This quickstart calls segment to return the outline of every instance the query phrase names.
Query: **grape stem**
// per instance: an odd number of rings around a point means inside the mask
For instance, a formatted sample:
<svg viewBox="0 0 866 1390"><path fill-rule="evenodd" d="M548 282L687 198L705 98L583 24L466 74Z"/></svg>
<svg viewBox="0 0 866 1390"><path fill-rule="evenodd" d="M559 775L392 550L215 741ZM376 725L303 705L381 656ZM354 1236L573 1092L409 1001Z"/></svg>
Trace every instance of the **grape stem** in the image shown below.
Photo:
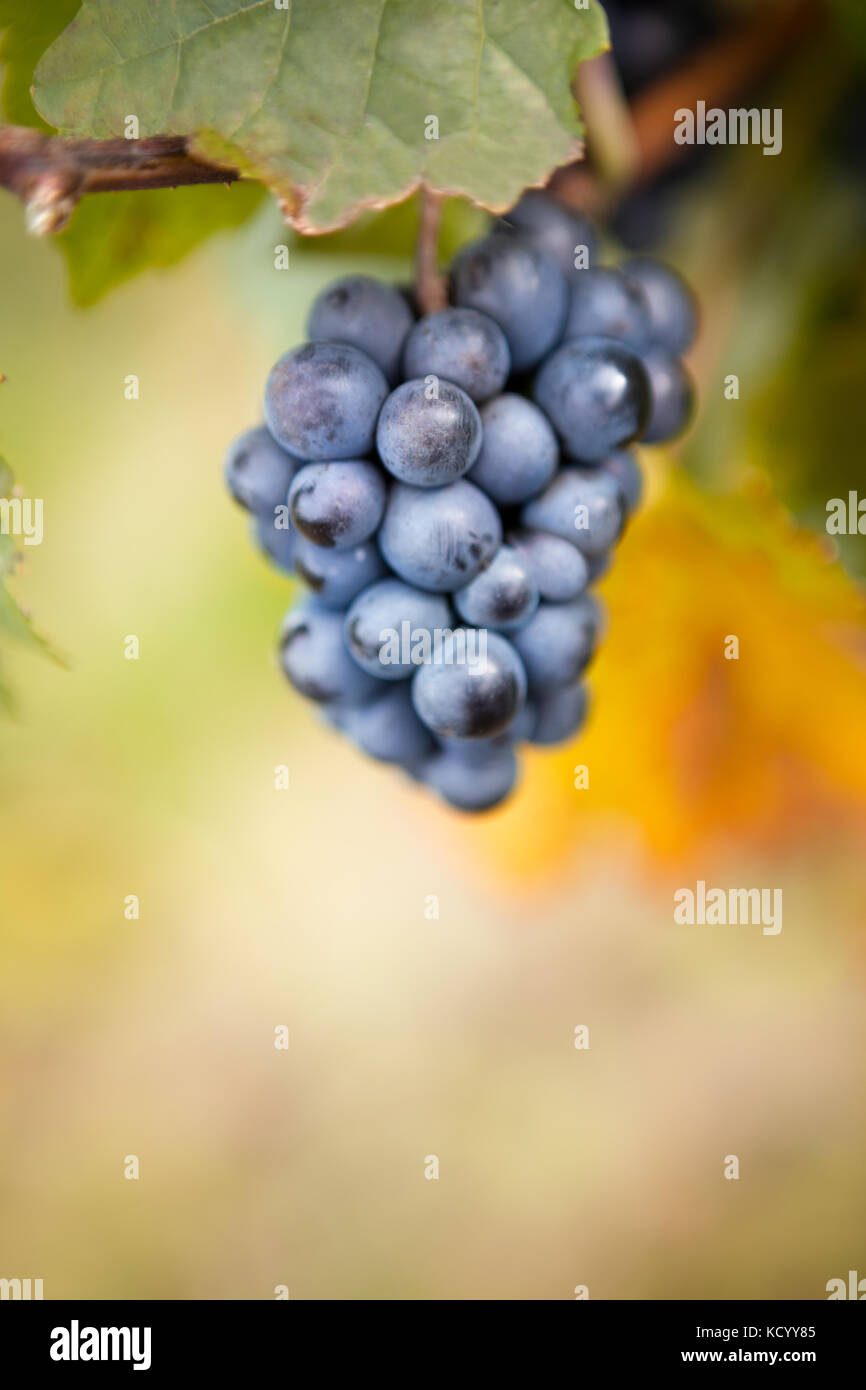
<svg viewBox="0 0 866 1390"><path fill-rule="evenodd" d="M445 280L438 270L438 243L441 209L441 197L422 185L419 199L420 205L419 224L416 248L415 296L418 309L425 314L436 312L444 308L448 302Z"/></svg>
<svg viewBox="0 0 866 1390"><path fill-rule="evenodd" d="M25 204L29 229L39 235L61 231L79 199L86 193L166 188L187 185L235 182L240 176L236 169L215 165L190 153L184 136L161 136L138 139L76 140L48 135L30 128L13 126L0 129L0 185L19 196Z"/></svg>

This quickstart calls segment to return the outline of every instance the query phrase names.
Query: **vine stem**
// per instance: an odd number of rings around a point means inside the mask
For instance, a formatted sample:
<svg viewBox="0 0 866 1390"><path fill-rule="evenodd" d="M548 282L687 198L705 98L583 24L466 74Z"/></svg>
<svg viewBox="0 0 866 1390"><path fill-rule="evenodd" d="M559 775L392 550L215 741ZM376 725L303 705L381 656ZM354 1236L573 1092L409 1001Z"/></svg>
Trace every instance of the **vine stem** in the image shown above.
<svg viewBox="0 0 866 1390"><path fill-rule="evenodd" d="M139 139L77 140L48 135L30 128L13 126L0 129L0 184L24 201L29 229L39 235L61 231L79 199L86 193L156 189L187 185L235 182L240 176L236 169L215 165L190 153L183 136L162 136Z"/></svg>
<svg viewBox="0 0 866 1390"><path fill-rule="evenodd" d="M448 302L445 280L438 270L438 241L441 211L441 197L423 185L420 192L420 216L416 252L415 297L419 309L425 314L436 312L444 308Z"/></svg>

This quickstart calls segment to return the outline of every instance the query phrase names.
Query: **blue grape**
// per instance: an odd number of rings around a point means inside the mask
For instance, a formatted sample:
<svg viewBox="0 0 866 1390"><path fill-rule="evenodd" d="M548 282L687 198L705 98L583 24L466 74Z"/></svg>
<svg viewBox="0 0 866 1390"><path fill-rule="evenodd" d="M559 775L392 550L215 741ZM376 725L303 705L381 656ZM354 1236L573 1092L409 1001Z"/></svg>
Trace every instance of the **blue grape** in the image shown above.
<svg viewBox="0 0 866 1390"><path fill-rule="evenodd" d="M454 750L461 754L465 761L483 761L487 749L512 748L516 750L521 743L527 742L534 726L536 716L534 708L528 696L515 716L502 732L494 736L477 739L457 739L433 735L437 747L443 750Z"/></svg>
<svg viewBox="0 0 866 1390"><path fill-rule="evenodd" d="M246 431L236 439L227 452L224 469L227 486L234 499L254 515L272 516L275 507L285 503L289 487L294 476L301 466L301 462L287 454L277 443L265 426L260 426Z"/></svg>
<svg viewBox="0 0 866 1390"><path fill-rule="evenodd" d="M280 445L298 458L310 461L326 461L358 458L372 451L378 414L388 392L387 382L380 368L364 353L350 345L313 341L284 354L270 371L265 390L265 417L269 430Z"/></svg>
<svg viewBox="0 0 866 1390"><path fill-rule="evenodd" d="M447 592L464 586L489 562L501 542L502 528L499 513L482 491L463 478L452 484L435 490L420 489L397 483L392 486L379 535L380 548L391 569L408 583L420 588L440 592Z"/></svg>
<svg viewBox="0 0 866 1390"><path fill-rule="evenodd" d="M520 519L526 528L558 536L574 545L587 557L605 550L618 539L624 524L625 506L618 482L611 475L599 468L581 468L570 466L561 469L543 494L526 504L522 510Z"/></svg>
<svg viewBox="0 0 866 1390"><path fill-rule="evenodd" d="M459 615L472 627L510 631L524 624L535 610L539 601L539 594L527 563L516 549L504 544L498 550L489 564L465 587L454 592L454 603Z"/></svg>
<svg viewBox="0 0 866 1390"><path fill-rule="evenodd" d="M420 590L394 578L385 578L359 593L345 617L345 631L348 650L362 668L384 680L401 680L411 675L431 649L432 633L451 631L451 611L447 600L437 594Z"/></svg>
<svg viewBox="0 0 866 1390"><path fill-rule="evenodd" d="M487 314L500 325L508 342L514 371L523 371L533 366L561 340L568 306L568 287L564 275L552 257L518 238L494 235L467 247L456 258L452 272L453 296L456 304L477 309Z"/></svg>
<svg viewBox="0 0 866 1390"><path fill-rule="evenodd" d="M276 567L288 573L293 572L297 547L300 540L286 511L280 518L263 515L252 518L252 528L254 537L261 549ZM285 524L276 524L281 519Z"/></svg>
<svg viewBox="0 0 866 1390"><path fill-rule="evenodd" d="M359 667L349 654L343 637L343 614L326 609L315 601L309 599L286 614L280 636L280 663L285 674L295 688L306 697L320 702L337 701L361 702L381 692L382 684Z"/></svg>
<svg viewBox="0 0 866 1390"><path fill-rule="evenodd" d="M570 542L557 535L544 532L522 531L512 538L512 542L524 558L537 588L541 599L551 602L564 602L574 598L586 588L589 576L588 563L582 552Z"/></svg>
<svg viewBox="0 0 866 1390"><path fill-rule="evenodd" d="M613 551L603 551L598 554L587 558L589 569L588 586L592 586L607 574L611 568L613 560Z"/></svg>
<svg viewBox="0 0 866 1390"><path fill-rule="evenodd" d="M579 732L585 721L588 705L586 686L579 681L546 692L537 697L535 723L528 741L536 745L549 746L570 740Z"/></svg>
<svg viewBox="0 0 866 1390"><path fill-rule="evenodd" d="M379 579L387 572L386 567L374 539L349 548L337 550L324 548L298 535L294 549L293 560L295 572L305 581L320 603L327 607L343 609L364 589Z"/></svg>
<svg viewBox="0 0 866 1390"><path fill-rule="evenodd" d="M571 684L579 677L588 664L594 652L598 630L598 612L590 596L585 594L567 603L541 603L532 619L511 639L525 667L529 689L536 699L547 691Z"/></svg>
<svg viewBox="0 0 866 1390"><path fill-rule="evenodd" d="M690 375L678 359L661 350L657 349L643 355L642 361L650 382L652 405L649 421L642 435L643 442L648 444L672 440L682 434L689 425L693 411L694 391Z"/></svg>
<svg viewBox="0 0 866 1390"><path fill-rule="evenodd" d="M582 338L565 343L544 362L534 382L534 398L551 420L571 456L588 461L599 461L614 449L629 442L641 433L648 421L651 404L649 380L639 357L623 343L604 338Z"/></svg>
<svg viewBox="0 0 866 1390"><path fill-rule="evenodd" d="M675 356L682 354L692 345L697 332L698 314L694 296L683 278L670 266L652 257L639 256L625 262L621 270L641 286L648 306L651 336L654 343Z"/></svg>
<svg viewBox="0 0 866 1390"><path fill-rule="evenodd" d="M421 768L421 779L454 808L469 812L480 812L492 809L503 802L513 790L518 778L518 763L512 746L484 744L476 753L473 747L471 756L467 756L465 745L453 744L432 756Z"/></svg>
<svg viewBox="0 0 866 1390"><path fill-rule="evenodd" d="M377 431L377 448L385 467L399 480L417 487L438 487L453 482L472 466L481 447L482 425L477 408L464 391L449 381L438 381L435 396L428 398L425 381L419 379L404 382L386 399L380 415Z"/></svg>
<svg viewBox="0 0 866 1390"><path fill-rule="evenodd" d="M449 381L460 387L475 403L481 403L500 391L508 378L511 362L508 344L501 328L491 317L472 308L449 308L422 318L410 332L404 350L404 375L408 378L426 378L429 374Z"/></svg>
<svg viewBox="0 0 866 1390"><path fill-rule="evenodd" d="M421 723L413 707L408 682L384 688L384 693L372 700L360 705L347 706L342 712L340 727L370 756L378 760L411 767L430 755L436 747L429 730Z"/></svg>
<svg viewBox="0 0 866 1390"><path fill-rule="evenodd" d="M565 342L577 337L599 336L620 340L637 350L648 346L650 338L650 314L642 288L617 270L610 268L587 269L575 276L572 284L570 306L564 332Z"/></svg>
<svg viewBox="0 0 866 1390"><path fill-rule="evenodd" d="M378 527L384 511L387 493L384 475L376 465L365 461L354 460L328 463L311 463L304 466L294 478L289 493L289 506L292 519L298 532L313 543L322 547L345 548L356 546L371 537Z"/></svg>
<svg viewBox="0 0 866 1390"><path fill-rule="evenodd" d="M687 426L694 387L678 356L695 337L696 303L676 272L648 257L634 257L617 270L596 267L596 231L538 190L530 190L485 239L461 251L451 272L452 307L417 320L410 294L363 276L345 276L318 295L309 315L311 342L282 356L269 375L265 396L265 425L240 436L226 458L226 480L233 495L252 515L255 538L277 566L305 578L314 595L285 617L279 661L288 679L369 756L399 767L456 807L477 812L501 804L516 783L518 745L550 746L576 737L586 718L587 692L582 679L600 638L602 611L590 588L606 571L627 519L642 501L643 477L629 443L672 438Z"/></svg>
<svg viewBox="0 0 866 1390"><path fill-rule="evenodd" d="M444 642L440 660L419 667L412 681L412 697L415 709L424 724L440 737L448 739L486 739L505 731L525 701L527 684L523 665L509 640L493 632L478 632L470 649L467 633L459 630Z"/></svg>
<svg viewBox="0 0 866 1390"><path fill-rule="evenodd" d="M558 463L559 451L555 434L545 415L532 402L517 394L506 393L485 404L481 410L483 437L480 453L469 475L469 480L479 486L501 507L521 503L544 489L554 474Z"/></svg>
<svg viewBox="0 0 866 1390"><path fill-rule="evenodd" d="M618 450L611 454L601 462L600 467L612 476L618 484L629 516L639 508L643 494L643 474L633 453L626 450Z"/></svg>
<svg viewBox="0 0 866 1390"><path fill-rule="evenodd" d="M535 727L537 715L535 705L532 699L528 695L523 705L505 731L492 742L515 746L529 740ZM473 749L476 744L464 745Z"/></svg>
<svg viewBox="0 0 866 1390"><path fill-rule="evenodd" d="M540 190L528 190L519 201L497 224L497 232L515 233L538 249L551 255L567 278L583 272L575 270L576 254L581 247L586 248L590 265L594 264L598 251L598 241L595 229L589 220L571 214L548 194Z"/></svg>
<svg viewBox="0 0 866 1390"><path fill-rule="evenodd" d="M316 340L349 344L365 353L381 370L392 385L400 378L400 363L405 341L414 321L412 313L404 296L398 290L371 277L357 275L342 278L325 288L314 301L308 320L308 338Z"/></svg>

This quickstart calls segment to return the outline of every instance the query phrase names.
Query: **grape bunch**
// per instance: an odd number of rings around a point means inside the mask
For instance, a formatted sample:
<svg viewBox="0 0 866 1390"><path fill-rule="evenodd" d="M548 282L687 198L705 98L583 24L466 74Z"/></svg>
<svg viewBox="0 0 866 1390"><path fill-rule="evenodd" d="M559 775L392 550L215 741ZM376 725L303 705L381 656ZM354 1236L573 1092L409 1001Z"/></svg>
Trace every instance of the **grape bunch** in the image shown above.
<svg viewBox="0 0 866 1390"><path fill-rule="evenodd" d="M281 356L267 378L263 425L241 435L228 452L225 477L235 499L251 513L256 540L276 566L305 580L310 594L288 612L279 637L279 662L291 684L369 756L401 768L459 810L483 811L503 802L516 784L520 743L548 747L574 738L587 714L584 674L599 639L602 613L592 591L640 498L643 480L629 443L670 440L689 422L693 387L679 357L695 336L695 302L677 273L658 261L637 257L617 269L598 266L596 229L538 192L528 192L486 238L460 251L451 269L449 308L417 317L410 294L362 275L344 278L319 294L308 318L309 341Z"/></svg>

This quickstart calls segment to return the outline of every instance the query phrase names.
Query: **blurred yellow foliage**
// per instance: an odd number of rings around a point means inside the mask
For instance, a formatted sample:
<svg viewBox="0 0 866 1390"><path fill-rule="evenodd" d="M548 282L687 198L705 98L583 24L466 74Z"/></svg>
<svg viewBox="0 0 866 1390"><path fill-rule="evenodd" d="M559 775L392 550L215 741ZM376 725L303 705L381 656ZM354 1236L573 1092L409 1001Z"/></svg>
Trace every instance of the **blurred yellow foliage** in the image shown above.
<svg viewBox="0 0 866 1390"><path fill-rule="evenodd" d="M551 867L571 853L599 815L614 814L636 823L651 854L664 860L737 835L767 847L848 821L866 821L866 743L862 736L866 696L866 608L862 594L814 534L798 528L759 481L738 495L707 495L673 468L655 481L650 504L625 536L616 564L600 588L609 609L609 630L590 673L594 707L585 735L569 749L532 755L521 796L477 829L491 855L524 873ZM589 788L575 789L574 769L588 767ZM738 658L725 657L728 637L738 639Z"/></svg>

